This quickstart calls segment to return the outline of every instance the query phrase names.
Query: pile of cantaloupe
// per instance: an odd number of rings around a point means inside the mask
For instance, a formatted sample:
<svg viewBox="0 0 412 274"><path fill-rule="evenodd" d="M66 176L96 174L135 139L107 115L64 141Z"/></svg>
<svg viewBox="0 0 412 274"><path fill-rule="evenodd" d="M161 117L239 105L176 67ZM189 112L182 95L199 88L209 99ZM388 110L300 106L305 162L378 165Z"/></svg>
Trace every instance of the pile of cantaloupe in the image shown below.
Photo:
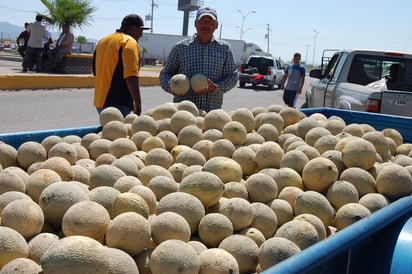
<svg viewBox="0 0 412 274"><path fill-rule="evenodd" d="M346 124L341 118L334 116L327 118L319 112L308 116L295 109L278 105L250 109L240 108L230 112L221 109L203 113L190 101L165 103L138 116L131 114L124 118L116 108L107 108L100 115L101 133L89 133L82 137L71 135L62 137L50 136L41 141L27 141L17 149L5 143L0 143L0 273L9 273L69 273L256 273L268 268L335 233L412 192L412 144L404 143L401 134L394 129L376 130L368 124Z"/></svg>

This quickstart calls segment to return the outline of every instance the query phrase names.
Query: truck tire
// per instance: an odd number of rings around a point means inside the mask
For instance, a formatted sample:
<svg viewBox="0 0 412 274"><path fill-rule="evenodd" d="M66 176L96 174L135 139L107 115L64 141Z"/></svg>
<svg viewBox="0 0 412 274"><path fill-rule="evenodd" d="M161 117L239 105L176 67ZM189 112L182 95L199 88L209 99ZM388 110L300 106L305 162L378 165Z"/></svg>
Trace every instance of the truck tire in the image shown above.
<svg viewBox="0 0 412 274"><path fill-rule="evenodd" d="M242 88L246 87L245 86L245 82L239 82L239 86Z"/></svg>
<svg viewBox="0 0 412 274"><path fill-rule="evenodd" d="M272 83L267 86L268 90L274 90L274 85L276 84Z"/></svg>
<svg viewBox="0 0 412 274"><path fill-rule="evenodd" d="M308 108L308 103L306 100L306 102L302 104L300 108Z"/></svg>

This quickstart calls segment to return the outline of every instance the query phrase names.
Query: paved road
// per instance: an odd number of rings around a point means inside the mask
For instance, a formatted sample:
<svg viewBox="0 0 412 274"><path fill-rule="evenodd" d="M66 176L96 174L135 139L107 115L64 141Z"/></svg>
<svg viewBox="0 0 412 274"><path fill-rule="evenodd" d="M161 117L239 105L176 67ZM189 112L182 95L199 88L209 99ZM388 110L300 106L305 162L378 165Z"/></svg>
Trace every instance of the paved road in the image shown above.
<svg viewBox="0 0 412 274"><path fill-rule="evenodd" d="M36 90L0 91L0 133L9 133L27 131L99 125L98 114L92 105L93 95L93 89L56 89L51 90ZM229 111L241 107L246 107L250 109L257 106L268 106L272 104L282 104L282 90L267 91L264 87L254 89L248 87L244 89L236 88L225 94L223 108ZM160 87L142 87L142 111L144 112L161 104L172 101L172 96L162 91ZM300 106L303 102L304 97L300 95L297 105Z"/></svg>
<svg viewBox="0 0 412 274"><path fill-rule="evenodd" d="M90 126L94 126L99 124L98 114L92 105L93 95L93 89L89 88L85 89L72 88L74 89L52 89L46 90L42 89L30 90L0 90L0 134L8 133L77 127ZM244 89L236 88L225 94L223 108L229 111L241 107L246 107L250 109L259 106L268 106L272 104L279 104L283 105L281 90L268 91L263 87L252 88L252 86L248 86ZM144 112L161 104L172 101L172 96L162 91L160 87L155 86L153 87L142 87L142 111ZM0 60L0 74L18 73L21 65L19 62ZM299 96L296 106L300 106L304 100L304 96ZM312 79L307 77L306 87Z"/></svg>

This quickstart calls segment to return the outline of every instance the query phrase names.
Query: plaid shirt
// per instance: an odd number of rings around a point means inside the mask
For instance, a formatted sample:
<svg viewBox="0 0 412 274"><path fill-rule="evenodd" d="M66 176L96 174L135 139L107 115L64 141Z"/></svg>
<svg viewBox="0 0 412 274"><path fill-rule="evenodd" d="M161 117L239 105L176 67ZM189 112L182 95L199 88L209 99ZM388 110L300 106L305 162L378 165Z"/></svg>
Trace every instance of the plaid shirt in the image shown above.
<svg viewBox="0 0 412 274"><path fill-rule="evenodd" d="M179 73L185 74L189 79L196 74L200 73L213 81L216 85L216 90L211 93L201 95L195 94L191 90L183 96L174 97L174 102L179 102L185 100L189 100L196 104L200 110L208 111L221 108L223 103L223 94L233 88L237 84L238 78L237 67L234 60L234 56L229 44L224 41L214 39L208 44L201 44L196 35L177 43L172 49L167 59L166 64L160 73L160 80L161 86L165 91L169 92L168 85L172 76Z"/></svg>

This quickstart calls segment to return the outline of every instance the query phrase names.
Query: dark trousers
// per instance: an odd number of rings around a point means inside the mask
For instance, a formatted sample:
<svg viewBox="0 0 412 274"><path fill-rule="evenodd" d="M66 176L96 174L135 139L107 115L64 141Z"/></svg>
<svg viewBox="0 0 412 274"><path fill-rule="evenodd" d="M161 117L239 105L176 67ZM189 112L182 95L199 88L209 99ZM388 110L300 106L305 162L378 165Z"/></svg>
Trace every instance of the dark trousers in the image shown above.
<svg viewBox="0 0 412 274"><path fill-rule="evenodd" d="M18 51L22 58L26 57L25 56L25 52L27 48L27 46L25 45L18 47Z"/></svg>
<svg viewBox="0 0 412 274"><path fill-rule="evenodd" d="M37 72L41 71L42 63L42 52L43 48L33 48L29 46L28 46L26 50L26 53L23 62L23 70L27 70L26 71L31 67L32 57L35 56L36 60L36 70Z"/></svg>
<svg viewBox="0 0 412 274"><path fill-rule="evenodd" d="M285 89L283 95L283 99L284 103L290 107L295 107L295 106L297 91L291 90L289 90Z"/></svg>

